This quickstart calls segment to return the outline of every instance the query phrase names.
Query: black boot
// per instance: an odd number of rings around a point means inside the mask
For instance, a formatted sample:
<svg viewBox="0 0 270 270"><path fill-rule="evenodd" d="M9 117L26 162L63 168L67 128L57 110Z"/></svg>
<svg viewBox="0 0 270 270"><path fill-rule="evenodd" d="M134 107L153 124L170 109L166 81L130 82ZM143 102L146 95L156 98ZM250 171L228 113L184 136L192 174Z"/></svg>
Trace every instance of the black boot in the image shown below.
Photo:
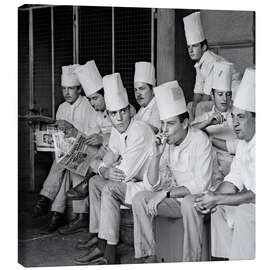
<svg viewBox="0 0 270 270"><path fill-rule="evenodd" d="M62 213L56 212L52 212L51 215L50 223L39 231L41 232L39 233L44 234L49 234L55 232L58 228L64 224L64 218Z"/></svg>
<svg viewBox="0 0 270 270"><path fill-rule="evenodd" d="M89 250L95 245L97 245L98 241L98 237L97 239L98 234L89 234L92 236L88 238L84 241L78 241L76 248L80 250Z"/></svg>
<svg viewBox="0 0 270 270"><path fill-rule="evenodd" d="M89 179L95 175L95 173L91 172L92 173L88 173L84 180L79 184L76 186L68 190L66 194L68 200L81 200L87 197L89 193L88 182L89 184Z"/></svg>
<svg viewBox="0 0 270 270"><path fill-rule="evenodd" d="M61 234L66 235L75 233L83 231L86 231L89 227L89 215L85 213L80 213L82 214L77 214L77 215L70 223L65 226L59 228L58 231Z"/></svg>
<svg viewBox="0 0 270 270"><path fill-rule="evenodd" d="M51 201L50 199L42 195L39 195L39 197L33 209L33 214L32 214L34 218L35 218L46 215L48 213L49 209L49 208Z"/></svg>

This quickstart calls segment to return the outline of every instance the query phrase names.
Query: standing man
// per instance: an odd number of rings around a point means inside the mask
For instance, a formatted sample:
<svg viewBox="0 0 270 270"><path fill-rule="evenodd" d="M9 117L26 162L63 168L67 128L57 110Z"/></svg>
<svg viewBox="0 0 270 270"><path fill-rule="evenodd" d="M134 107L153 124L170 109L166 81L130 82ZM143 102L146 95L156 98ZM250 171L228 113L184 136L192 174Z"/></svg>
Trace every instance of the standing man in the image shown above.
<svg viewBox="0 0 270 270"><path fill-rule="evenodd" d="M82 256L75 259L76 263L81 264L110 264L115 263L115 258L116 246L119 240L120 220L120 205L123 204L130 206L133 196L139 191L151 188L148 182L145 178L145 173L149 164L149 159L152 153L155 136L150 126L143 122L131 118L130 109L126 90L123 86L119 72L114 74L105 76L103 80L105 95L105 101L108 114L113 126L108 146L112 150L104 156L103 162L99 168L99 176L95 176L89 180L90 214L90 229L92 249Z"/></svg>
<svg viewBox="0 0 270 270"><path fill-rule="evenodd" d="M79 131L88 135L94 133L96 128L94 124L94 111L86 98L81 95L81 87L77 77L74 71L79 65L62 66L61 84L65 102L60 105L56 114L56 123L59 129L61 129L69 136ZM65 210L66 200L66 192L69 188L71 181L74 186L82 182L84 178L60 167L54 160L51 170L44 183L39 197L33 210L34 217L45 215L49 208L49 204L52 203L51 208L51 219L49 225L42 230L42 233L50 233L56 230L59 226L63 224L63 214ZM88 215L88 203L87 199L82 201L73 202L73 210L77 217L72 221L72 226L75 231L88 226L88 220L86 216Z"/></svg>
<svg viewBox="0 0 270 270"><path fill-rule="evenodd" d="M255 200L256 196L255 185L255 93L255 69L247 68L245 72L234 101L232 114L234 127L236 133L239 140L242 140L238 144L235 157L232 163L230 173L225 177L224 181L215 192L209 191L196 199L197 210L206 213L212 209L211 222L212 256L216 257L229 258L230 260L255 259Z"/></svg>
<svg viewBox="0 0 270 270"><path fill-rule="evenodd" d="M138 103L141 107L137 114L135 115L135 119L143 121L150 125L155 133L157 133L160 127L160 119L158 110L156 102L153 91L153 87L155 86L155 69L152 63L146 62L137 62L135 64L134 85L134 89L135 97Z"/></svg>
<svg viewBox="0 0 270 270"><path fill-rule="evenodd" d="M135 258L143 258L145 262L156 262L156 248L153 225L154 218L156 215L174 218L182 218L184 227L183 261L197 261L201 260L202 248L202 236L199 238L192 237L196 231L202 232L203 220L203 216L197 216L194 219L192 214L195 210L193 206L194 202L194 195L199 194L208 188L210 184L212 173L212 165L211 144L206 134L198 129L189 128L189 116L187 110L183 92L177 81L172 81L154 88L154 92L156 97L159 110L162 128L162 132L156 136L159 138L165 137L167 141L158 140L155 153L153 154L147 174L147 179L156 191L143 191L136 194L133 199L132 203L132 207L134 219L134 232ZM160 173L160 168L165 166L169 168L171 175L164 175ZM172 183L163 189L164 184L169 180L172 179Z"/></svg>
<svg viewBox="0 0 270 270"><path fill-rule="evenodd" d="M233 64L225 62L217 62L214 64L213 75L213 80L211 93L211 97L214 104L211 111L196 117L191 125L205 131L209 136L212 142L214 163L213 172L214 173L212 181L213 188L223 181L224 177L229 173L231 164L233 159L238 141L233 128L233 123L231 115L232 95L231 87Z"/></svg>
<svg viewBox="0 0 270 270"><path fill-rule="evenodd" d="M208 45L204 33L201 21L200 12L195 12L183 18L186 39L188 47L188 52L191 59L196 62L194 66L196 70L196 79L194 89L194 93L193 102L189 104L190 120L193 121L196 115L200 115L203 110L203 106L212 105L212 103L207 103L201 104L202 108L198 108L198 110L196 113L196 109L199 102L206 101L210 101L210 94L212 81L211 75L213 68L214 63L218 61L226 61L224 58L214 53L208 49ZM239 84L240 77L240 73L234 69L232 77L232 89L237 88Z"/></svg>

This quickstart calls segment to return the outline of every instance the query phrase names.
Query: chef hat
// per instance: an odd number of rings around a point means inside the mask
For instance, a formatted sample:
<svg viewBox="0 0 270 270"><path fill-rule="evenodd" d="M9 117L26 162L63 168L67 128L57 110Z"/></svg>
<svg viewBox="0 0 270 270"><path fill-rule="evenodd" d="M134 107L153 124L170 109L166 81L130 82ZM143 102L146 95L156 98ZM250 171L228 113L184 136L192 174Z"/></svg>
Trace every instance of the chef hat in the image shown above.
<svg viewBox="0 0 270 270"><path fill-rule="evenodd" d="M223 61L221 62L215 62L212 77L213 75L212 82L212 88L217 90L227 92L225 91L230 91L232 90L231 85L232 87L232 76L233 64L228 62Z"/></svg>
<svg viewBox="0 0 270 270"><path fill-rule="evenodd" d="M200 12L195 12L183 18L185 33L188 46L189 45L193 45L205 40L205 37L202 25L200 16Z"/></svg>
<svg viewBox="0 0 270 270"><path fill-rule="evenodd" d="M157 87L154 87L154 92L156 99L157 104L160 114L160 120L164 120L174 116L176 116L188 111L187 110L186 103L182 88L181 88L176 80L174 81L168 82L161 85Z"/></svg>
<svg viewBox="0 0 270 270"><path fill-rule="evenodd" d="M113 74L104 76L103 78L104 94L105 102L107 110L112 111L116 111L125 108L129 103L127 94L126 90L123 85L120 74L119 73L115 73Z"/></svg>
<svg viewBox="0 0 270 270"><path fill-rule="evenodd" d="M152 63L146 62L137 62L136 64L135 62L135 67L134 82L142 82L147 83L153 86L155 85L155 69Z"/></svg>
<svg viewBox="0 0 270 270"><path fill-rule="evenodd" d="M98 70L94 60L90 60L92 61L88 61L85 65L82 65L76 68L75 72L81 84L86 95L87 96L89 96L94 93L103 88L102 78Z"/></svg>
<svg viewBox="0 0 270 270"><path fill-rule="evenodd" d="M61 84L61 86L66 87L70 87L79 86L80 84L79 80L78 80L77 76L74 71L80 65L76 64L73 64L75 65L63 66L62 67Z"/></svg>
<svg viewBox="0 0 270 270"><path fill-rule="evenodd" d="M236 107L242 109L246 111L255 112L255 69L253 68L247 68L244 74L236 94L233 104Z"/></svg>

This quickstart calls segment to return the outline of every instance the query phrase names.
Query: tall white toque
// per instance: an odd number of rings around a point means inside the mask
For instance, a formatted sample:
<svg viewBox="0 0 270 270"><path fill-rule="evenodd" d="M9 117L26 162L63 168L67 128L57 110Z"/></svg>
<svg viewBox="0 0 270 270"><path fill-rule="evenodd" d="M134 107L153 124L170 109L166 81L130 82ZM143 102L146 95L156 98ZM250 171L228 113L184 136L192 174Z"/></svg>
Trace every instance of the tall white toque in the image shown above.
<svg viewBox="0 0 270 270"><path fill-rule="evenodd" d="M155 69L152 63L146 62L136 62L135 65L134 83L137 82L142 82L147 83L153 86L155 86L155 81L156 83L155 76Z"/></svg>
<svg viewBox="0 0 270 270"><path fill-rule="evenodd" d="M253 68L246 68L245 72L242 79L236 94L233 104L236 108L242 109L246 111L255 112L255 69Z"/></svg>
<svg viewBox="0 0 270 270"><path fill-rule="evenodd" d="M187 110L186 103L183 91L176 80L174 81L168 82L161 85L157 87L154 87L154 92L156 99L157 104L160 114L160 120L164 120L174 116L176 116L188 111Z"/></svg>
<svg viewBox="0 0 270 270"><path fill-rule="evenodd" d="M228 62L223 61L221 62L215 62L214 65L212 83L212 88L223 92L232 91L232 78L233 64Z"/></svg>
<svg viewBox="0 0 270 270"><path fill-rule="evenodd" d="M89 96L101 89L103 88L102 78L99 72L94 60L90 60L86 64L78 66L75 71L76 74L81 84L86 95L87 96Z"/></svg>
<svg viewBox="0 0 270 270"><path fill-rule="evenodd" d="M104 93L104 97L107 110L111 111L115 111L120 110L126 107L129 103L127 94L126 90L123 85L120 74L119 73L115 73L113 74L104 76L103 79Z"/></svg>
<svg viewBox="0 0 270 270"><path fill-rule="evenodd" d="M186 38L188 46L189 45L193 45L198 43L204 40L206 38L205 37L201 21L200 12L195 12L183 18L185 33Z"/></svg>
<svg viewBox="0 0 270 270"><path fill-rule="evenodd" d="M73 64L75 65L62 66L61 84L62 87L70 87L79 86L80 84L79 80L78 80L77 76L74 71L80 65L78 64Z"/></svg>

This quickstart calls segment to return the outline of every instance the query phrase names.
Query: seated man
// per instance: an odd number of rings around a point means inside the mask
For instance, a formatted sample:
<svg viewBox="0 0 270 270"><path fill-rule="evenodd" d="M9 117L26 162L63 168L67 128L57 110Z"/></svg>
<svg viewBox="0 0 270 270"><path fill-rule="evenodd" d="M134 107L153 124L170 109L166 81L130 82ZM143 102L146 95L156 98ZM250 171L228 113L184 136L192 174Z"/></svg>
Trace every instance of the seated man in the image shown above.
<svg viewBox="0 0 270 270"><path fill-rule="evenodd" d="M95 111L95 119L94 119L97 131L97 133L91 134L87 140L88 144L90 145L99 147L99 152L96 158L91 161L90 168L96 174L99 165L107 150L112 124L107 114L106 109L104 98L104 92L102 78L98 70L94 60L90 60L85 65L81 65L74 70L82 86L88 100ZM87 177L81 183L67 192L67 198L73 200L84 199L88 194L88 185L89 177ZM135 108L131 104L131 112L132 116L136 114Z"/></svg>
<svg viewBox="0 0 270 270"><path fill-rule="evenodd" d="M100 176L94 176L89 182L90 214L90 233L91 239L89 245L90 251L83 255L75 259L77 264L110 264L115 262L115 256L116 246L119 240L120 220L120 204L130 205L133 196L139 191L151 188L144 176L146 170L153 150L153 144L155 137L151 127L145 123L131 118L130 108L126 91L122 83L119 72L114 74L105 76L103 80L105 95L105 101L108 114L113 126L109 142L110 151L105 154L103 161L99 168Z"/></svg>
<svg viewBox="0 0 270 270"><path fill-rule="evenodd" d="M188 52L191 59L196 62L194 66L196 70L196 79L194 89L194 93L193 102L188 105L190 116L190 120L193 121L196 115L199 115L203 112L207 111L204 107L206 104L206 107L210 105L212 106L212 102L208 105L209 102L205 101L210 101L211 81L211 75L213 68L213 63L220 61L227 61L222 57L214 53L208 49L208 45L204 33L201 21L200 12L195 12L183 18L185 32L188 48ZM238 87L240 78L241 77L240 73L233 69L232 80L232 88L234 93L234 89ZM200 102L207 103L199 109Z"/></svg>
<svg viewBox="0 0 270 270"><path fill-rule="evenodd" d="M202 213L206 213L212 210L211 219L211 225L212 257L230 258L230 260L255 259L255 164L255 69L248 68L245 72L234 101L232 113L234 128L238 138L241 140L238 144L235 157L232 163L230 172L225 178L223 182L215 192L208 191L196 199L197 210Z"/></svg>
<svg viewBox="0 0 270 270"><path fill-rule="evenodd" d="M148 181L156 191L143 191L136 194L133 199L132 203L132 207L134 219L134 232L135 258L143 258L144 262L156 262L156 247L154 235L153 220L156 215L174 218L183 218L184 231L183 258L184 261L200 261L202 253L202 238L193 238L194 231L202 231L203 221L202 215L193 219L192 212L196 211L193 206L194 200L194 194L200 193L207 189L210 184L212 173L212 165L211 144L206 134L200 130L189 127L189 116L187 110L183 92L177 81L172 81L154 88L162 126L162 133L157 135L160 139L156 146L156 150L151 160L147 174ZM171 172L164 175L158 170L166 165ZM171 178L173 183L166 183Z"/></svg>
<svg viewBox="0 0 270 270"><path fill-rule="evenodd" d="M95 118L93 119L95 123L97 132L90 135L87 141L89 145L97 146L99 148L99 152L96 158L91 161L90 167L90 171L97 173L97 169L99 164L103 157L106 151L111 130L111 123L106 114L105 109L104 92L103 87L102 78L98 70L94 60L90 60L84 65L80 65L75 69L75 73L79 81L82 86L86 96L95 111ZM85 177L84 181L75 187L71 188L67 193L67 199L73 200L84 199L88 194L88 183L89 177Z"/></svg>
<svg viewBox="0 0 270 270"><path fill-rule="evenodd" d="M73 70L79 65L61 67L63 71L61 81L63 96L66 101L59 106L56 115L56 124L60 130L61 129L69 136L78 130L79 131L89 135L95 131L96 127L93 125L94 121L94 111L86 98L81 95L81 86ZM45 215L49 209L49 205L52 201L51 209L52 213L49 225L42 229L41 233L50 233L56 230L59 226L63 224L63 214L65 210L66 202L66 192L69 188L71 182L76 185L83 181L83 177L75 174L61 167L54 161L51 170L44 183L39 198L34 207L33 212L34 217ZM86 200L73 202L73 210L76 215L76 217L72 224L76 225L78 230L88 226L88 201Z"/></svg>
<svg viewBox="0 0 270 270"><path fill-rule="evenodd" d="M138 103L141 107L137 114L135 115L135 119L143 121L150 125L155 133L157 133L160 127L160 118L153 91L153 86L155 86L155 71L154 67L151 63L145 62L138 62L135 64L134 85L134 89L135 97Z"/></svg>
<svg viewBox="0 0 270 270"><path fill-rule="evenodd" d="M232 93L231 89L232 71L232 64L225 62L216 62L214 65L211 97L214 103L212 110L200 116L197 116L191 125L205 131L209 136L212 142L213 148L213 157L214 163L212 184L214 188L220 183L229 172L230 168L238 141L235 133L233 129L233 124L231 114Z"/></svg>

